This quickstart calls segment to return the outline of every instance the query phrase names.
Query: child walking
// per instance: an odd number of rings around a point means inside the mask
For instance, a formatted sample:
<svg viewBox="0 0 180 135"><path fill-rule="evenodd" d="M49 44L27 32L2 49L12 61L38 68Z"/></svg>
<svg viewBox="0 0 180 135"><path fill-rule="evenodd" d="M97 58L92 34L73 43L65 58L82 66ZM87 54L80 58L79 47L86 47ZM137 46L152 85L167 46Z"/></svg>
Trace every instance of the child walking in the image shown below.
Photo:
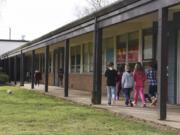
<svg viewBox="0 0 180 135"><path fill-rule="evenodd" d="M142 102L142 107L146 107L146 105L144 95L144 83L146 79L146 76L143 68L141 64L142 63L137 62L134 69L133 77L135 82L134 93L134 105L136 105L138 100L138 96L140 95Z"/></svg>
<svg viewBox="0 0 180 135"><path fill-rule="evenodd" d="M149 84L149 93L151 100L152 104L151 102L151 105L156 105L157 101L156 95L157 93L157 83L156 72L155 65L152 64L152 62L149 66L147 73L147 77Z"/></svg>
<svg viewBox="0 0 180 135"><path fill-rule="evenodd" d="M120 96L120 93L122 88L121 84L123 72L123 67L121 67L123 66L119 67L117 71L116 84L116 100L119 100Z"/></svg>
<svg viewBox="0 0 180 135"><path fill-rule="evenodd" d="M112 100L114 104L115 102L115 89L116 81L117 71L113 68L114 64L112 62L110 63L109 64L107 68L105 74L106 79L107 77L107 93L108 101L108 105L111 105L111 100Z"/></svg>
<svg viewBox="0 0 180 135"><path fill-rule="evenodd" d="M133 105L130 98L130 94L134 84L133 76L130 70L130 69L129 65L125 65L125 71L122 76L122 86L125 98L125 105L128 106L130 104L131 107L133 107Z"/></svg>

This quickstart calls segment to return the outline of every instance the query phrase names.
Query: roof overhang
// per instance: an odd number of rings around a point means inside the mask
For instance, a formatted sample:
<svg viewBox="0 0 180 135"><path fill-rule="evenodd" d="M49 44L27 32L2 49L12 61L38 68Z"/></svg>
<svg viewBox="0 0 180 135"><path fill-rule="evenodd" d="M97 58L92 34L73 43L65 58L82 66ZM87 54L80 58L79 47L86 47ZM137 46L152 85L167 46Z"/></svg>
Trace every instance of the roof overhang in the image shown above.
<svg viewBox="0 0 180 135"><path fill-rule="evenodd" d="M144 15L154 12L158 11L158 9L175 5L180 3L180 0L123 0L125 1L115 3L98 11L91 14L83 18L68 24L62 27L43 36L26 44L3 55L1 57L5 56L12 57L21 53L21 50L23 53L40 48L60 42L86 33L93 32L94 30L95 18L97 19L100 28L104 28L115 24L124 22Z"/></svg>

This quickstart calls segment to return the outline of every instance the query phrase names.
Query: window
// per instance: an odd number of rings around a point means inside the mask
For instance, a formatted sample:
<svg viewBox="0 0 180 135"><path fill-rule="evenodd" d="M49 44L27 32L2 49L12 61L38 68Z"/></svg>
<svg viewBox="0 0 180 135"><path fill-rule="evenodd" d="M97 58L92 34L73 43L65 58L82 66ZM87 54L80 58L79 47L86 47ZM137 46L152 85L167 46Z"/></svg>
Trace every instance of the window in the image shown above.
<svg viewBox="0 0 180 135"><path fill-rule="evenodd" d="M83 72L88 72L89 70L89 57L88 44L84 44L83 47Z"/></svg>
<svg viewBox="0 0 180 135"><path fill-rule="evenodd" d="M151 28L149 29L147 29L143 30L143 60L148 60L153 59L153 33Z"/></svg>
<svg viewBox="0 0 180 135"><path fill-rule="evenodd" d="M76 72L80 72L81 62L81 46L77 46L76 49L76 62L75 60L76 64Z"/></svg>
<svg viewBox="0 0 180 135"><path fill-rule="evenodd" d="M91 42L89 45L89 71L92 72L93 72L93 44Z"/></svg>
<svg viewBox="0 0 180 135"><path fill-rule="evenodd" d="M76 62L75 61L75 56L76 58L75 54L76 56L75 50L76 52L76 48L75 47L71 47L71 72L75 72L76 71L75 66Z"/></svg>
<svg viewBox="0 0 180 135"><path fill-rule="evenodd" d="M129 40L128 38L128 61L129 63L133 63L138 61L138 52L139 48L138 50L139 46L139 37L138 39L139 35L138 37L138 32L133 32L132 34L131 32L128 36Z"/></svg>
<svg viewBox="0 0 180 135"><path fill-rule="evenodd" d="M73 46L75 47L71 47L71 72L80 72L81 58L81 46Z"/></svg>
<svg viewBox="0 0 180 135"><path fill-rule="evenodd" d="M44 54L39 54L39 70L42 74L44 72L45 64L45 58Z"/></svg>
<svg viewBox="0 0 180 135"><path fill-rule="evenodd" d="M36 54L35 57L35 70L40 70L40 69L39 62L40 64L39 54Z"/></svg>
<svg viewBox="0 0 180 135"><path fill-rule="evenodd" d="M106 47L106 63L113 62L114 62L114 51L113 38L107 38L106 40L105 38L104 44Z"/></svg>
<svg viewBox="0 0 180 135"><path fill-rule="evenodd" d="M83 72L92 72L93 70L93 47L92 43L86 43L88 44L84 44L83 47Z"/></svg>
<svg viewBox="0 0 180 135"><path fill-rule="evenodd" d="M51 72L51 66L52 62L51 64L52 60L51 62L51 55L53 54L49 53L49 61L48 65L49 63L48 71Z"/></svg>
<svg viewBox="0 0 180 135"><path fill-rule="evenodd" d="M114 62L114 47L113 38L111 37L109 38L103 39L102 50L102 72L105 72L106 66L109 62Z"/></svg>
<svg viewBox="0 0 180 135"><path fill-rule="evenodd" d="M127 35L122 35L124 36L119 36L117 39L117 64L121 64L126 62L126 55L127 41Z"/></svg>
<svg viewBox="0 0 180 135"><path fill-rule="evenodd" d="M139 44L139 33L137 32L131 32L133 33L129 33L122 35L118 36L117 39L117 47L116 45L117 50L116 50L117 52L116 57L117 67L121 65L124 65L125 63L129 63L132 69L134 65L134 62L135 64L138 60Z"/></svg>

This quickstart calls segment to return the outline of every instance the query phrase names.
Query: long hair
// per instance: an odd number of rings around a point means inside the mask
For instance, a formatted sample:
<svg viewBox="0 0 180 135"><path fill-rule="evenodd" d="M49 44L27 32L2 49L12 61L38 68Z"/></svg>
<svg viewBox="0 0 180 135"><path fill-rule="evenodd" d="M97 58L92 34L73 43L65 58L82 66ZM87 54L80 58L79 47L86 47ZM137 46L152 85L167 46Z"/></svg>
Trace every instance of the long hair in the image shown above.
<svg viewBox="0 0 180 135"><path fill-rule="evenodd" d="M124 72L124 68L123 65L118 65L117 70L118 72L123 73Z"/></svg>
<svg viewBox="0 0 180 135"><path fill-rule="evenodd" d="M141 63L139 62L138 62L135 64L134 71L137 71L144 72L144 69Z"/></svg>

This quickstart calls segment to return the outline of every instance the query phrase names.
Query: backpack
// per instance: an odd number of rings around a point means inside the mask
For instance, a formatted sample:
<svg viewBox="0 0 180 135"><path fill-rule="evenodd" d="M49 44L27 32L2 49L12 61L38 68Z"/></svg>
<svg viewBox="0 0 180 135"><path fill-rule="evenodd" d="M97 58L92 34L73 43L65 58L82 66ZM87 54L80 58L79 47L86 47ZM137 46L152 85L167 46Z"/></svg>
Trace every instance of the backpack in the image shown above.
<svg viewBox="0 0 180 135"><path fill-rule="evenodd" d="M133 88L134 82L134 80L132 75L131 73L130 77L128 77L126 78L127 82L129 88Z"/></svg>
<svg viewBox="0 0 180 135"><path fill-rule="evenodd" d="M134 80L132 74L125 73L124 80L123 88L124 87L125 88L133 88L134 84Z"/></svg>

